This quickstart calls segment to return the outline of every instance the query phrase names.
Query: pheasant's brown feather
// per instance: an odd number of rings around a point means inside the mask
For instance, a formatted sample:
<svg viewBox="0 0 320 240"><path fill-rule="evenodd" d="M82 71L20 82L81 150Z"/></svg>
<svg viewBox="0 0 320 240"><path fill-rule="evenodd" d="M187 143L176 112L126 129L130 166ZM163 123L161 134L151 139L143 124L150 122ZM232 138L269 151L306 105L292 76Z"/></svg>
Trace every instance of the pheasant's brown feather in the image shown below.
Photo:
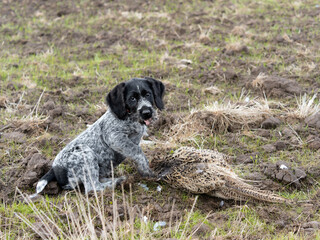
<svg viewBox="0 0 320 240"><path fill-rule="evenodd" d="M172 154L169 154L160 161L153 161L154 167L161 173L161 166L166 168L166 173L162 178L173 187L182 189L197 194L207 194L225 199L262 201L271 202L289 202L289 200L279 196L270 191L262 190L246 183L232 171L231 167L227 163L228 156L219 152L211 150L201 150L190 147L181 147Z"/></svg>

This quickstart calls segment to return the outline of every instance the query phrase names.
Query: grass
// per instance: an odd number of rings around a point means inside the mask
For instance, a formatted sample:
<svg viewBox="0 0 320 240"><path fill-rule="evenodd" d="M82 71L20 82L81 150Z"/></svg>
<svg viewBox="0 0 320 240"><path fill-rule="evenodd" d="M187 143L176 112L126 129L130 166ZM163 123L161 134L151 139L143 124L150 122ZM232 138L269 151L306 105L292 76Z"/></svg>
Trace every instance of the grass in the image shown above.
<svg viewBox="0 0 320 240"><path fill-rule="evenodd" d="M213 207L212 213L202 205L211 203L199 197L192 213L188 214L194 203L194 195L176 191L165 185L160 195L152 184L147 192L134 185L132 193L124 192L124 197L132 211L140 210L136 218L125 221L104 216L96 210L116 201L109 195L89 198L73 192L63 196L49 196L34 205L15 200L7 202L7 195L14 199L14 184L23 174L26 167L25 159L36 151L48 159L54 159L55 155L65 144L98 118L106 108L104 98L107 92L118 83L132 77L151 76L164 81L168 90L165 97L167 109L163 115L172 116L175 122L153 132L159 142L168 141L173 145L191 145L203 148L213 148L235 157L250 153L260 153L253 164L235 164L234 169L245 174L260 171L260 163L273 163L281 160L290 162L293 166L316 170L318 166L318 151L309 148L309 136L318 136L318 130L304 126L304 119L319 112L318 88L319 82L318 73L319 51L317 38L319 34L317 8L318 2L314 0L289 2L285 0L246 1L165 1L155 1L151 4L142 3L137 6L124 2L99 3L85 0L59 2L47 1L40 6L36 1L29 4L9 1L0 2L1 23L0 28L0 133L8 133L19 131L25 133L25 141L0 138L0 192L1 196L0 213L6 216L0 219L0 238L34 239L44 228L43 239L49 227L62 229L64 233L48 231L52 238L71 238L73 233L79 238L91 237L98 238L96 231L105 232L105 238L131 238L160 239L164 237L183 239L202 238L195 233L193 227L202 222L210 228L204 237L231 238L291 239L308 238L305 232L295 229L296 223L300 226L307 222L320 220L316 210L305 211L303 207L282 209L287 217L286 226L282 229L275 224L276 219L271 213L265 217L260 215L261 211L271 207L262 205L228 203L222 208ZM297 81L307 93L300 96L287 95L271 96L260 91L264 78L274 76ZM143 222L142 212L157 220L157 215L162 213L152 208L157 204L163 207L170 197L175 199L175 206L181 214L181 219L172 221L172 228L153 231L154 221ZM317 171L309 172L308 179L314 180L314 188L306 183L298 190L282 185L281 195L307 202L317 193L319 178ZM280 119L282 124L265 136L259 136L260 122L271 115ZM63 115L52 118L44 111L44 104L52 100L55 107L63 106ZM273 144L278 141L285 141L289 147L273 153L262 152L262 145ZM125 163L121 168L124 173L135 173L134 167ZM118 189L115 193L118 205L122 203L122 193ZM34 230L18 219L14 212L30 223ZM230 72L237 73L237 79L227 78ZM142 196L148 197L149 201L139 205ZM75 220L75 212L82 214L80 219ZM220 215L223 220L217 222L214 216ZM284 135L285 129L289 129L292 135ZM32 225L39 222L40 215L44 223ZM272 206L275 212L282 207ZM31 192L32 185L23 192ZM311 237L317 238L319 234L315 232ZM115 224L121 224L115 231ZM311 204L319 204L315 199ZM221 200L212 200L212 204Z"/></svg>
<svg viewBox="0 0 320 240"><path fill-rule="evenodd" d="M18 191L23 203L15 203L11 205L9 210L0 208L0 212L12 218L14 214L21 222L24 234L19 236L20 233L14 232L7 233L6 236L11 236L17 238L32 239L33 235L27 235L25 231L30 228L42 239L83 239L87 238L94 239L152 239L160 237L173 237L177 239L189 239L197 229L192 228L199 223L198 228L200 228L207 218L198 212L193 212L197 199L195 197L194 204L185 218L173 223L170 219L174 218L171 214L169 222L165 222L165 226L159 228L155 227L156 222L150 217L150 212L145 208L140 209L132 203L132 191L128 195L122 188L122 193L119 197L118 192L112 191L111 201L109 200L111 207L106 205L107 200L103 194L94 192L92 198L77 191L66 193L64 198L59 200L54 203L47 198L43 198L39 201L34 203L25 195ZM124 211L119 214L119 207ZM121 196L122 203L118 202ZM29 218L31 214L34 218ZM126 220L119 220L123 218ZM110 217L110 211L112 212Z"/></svg>

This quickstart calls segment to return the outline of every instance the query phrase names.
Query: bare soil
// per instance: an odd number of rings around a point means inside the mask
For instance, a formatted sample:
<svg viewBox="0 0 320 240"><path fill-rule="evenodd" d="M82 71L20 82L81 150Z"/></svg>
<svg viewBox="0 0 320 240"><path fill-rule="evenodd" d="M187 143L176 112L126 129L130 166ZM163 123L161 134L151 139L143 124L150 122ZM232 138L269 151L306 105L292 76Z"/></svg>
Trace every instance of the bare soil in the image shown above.
<svg viewBox="0 0 320 240"><path fill-rule="evenodd" d="M253 180L260 188L292 194L300 191L309 197L296 203L296 208L254 203L248 203L260 219L276 226L270 236L291 233L311 239L317 234L320 228L318 183L320 179L319 151L320 147L320 118L318 114L302 119L290 117L283 109L296 103L296 98L305 93L312 95L318 92L320 84L319 71L320 9L311 1L309 6L284 8L290 2L282 1L281 9L249 0L249 12L236 11L233 1L203 2L197 6L188 1L170 10L168 1L156 1L151 4L144 1L86 1L81 6L73 1L3 1L0 5L0 43L2 47L0 55L3 59L18 56L9 61L2 60L3 70L0 76L0 110L4 115L0 119L0 197L3 203L10 203L17 187L27 193L33 193L37 181L49 170L55 155L80 132L99 118L106 110L104 99L107 93L116 83L132 77L150 76L161 80L166 84L165 109L149 131L149 138L165 141L172 132L172 128L188 116L191 109L198 108L210 101L228 101L244 89L254 97L260 97L282 102L284 106L278 107L278 113L248 125L234 124L225 131L219 131L219 126L213 129L211 115L201 111L194 116L199 126L211 130L201 133L206 140L201 147L217 149L232 156L232 164L246 179ZM178 220L193 203L195 196L166 186L160 194L155 189L158 183L139 179L131 163L127 161L125 173L134 175L132 181L136 204L148 205L153 220L168 221L172 213ZM230 200L221 205L221 199L201 196L195 208L205 215L211 212L207 220L214 226L224 226L230 218L224 210L242 205ZM64 193L54 181L43 192L53 198ZM55 61L36 60L38 56L49 54L53 48L59 50ZM64 62L76 65L82 61L82 74L75 73L77 67L70 69L63 68ZM153 155L161 155L164 151L146 147L146 154L151 160ZM152 190L143 192L137 183L141 181L150 184ZM99 56L114 56L114 59L106 57L97 64L92 66L88 63ZM212 230L202 226L197 233L200 238ZM258 232L247 239L265 238L265 232ZM37 112L39 118L26 118L33 110ZM109 71L107 80L98 71ZM197 145L191 141L184 141L178 144ZM206 90L216 85L221 91ZM148 57L157 63L148 66ZM97 73L83 74L94 69ZM251 10L260 7L262 12ZM278 18L270 20L274 13ZM144 56L142 52L148 52L150 56ZM232 239L241 238L235 234ZM122 69L131 71L124 74ZM129 191L128 183L124 188ZM213 14L210 9L217 9ZM37 66L30 69L28 65Z"/></svg>

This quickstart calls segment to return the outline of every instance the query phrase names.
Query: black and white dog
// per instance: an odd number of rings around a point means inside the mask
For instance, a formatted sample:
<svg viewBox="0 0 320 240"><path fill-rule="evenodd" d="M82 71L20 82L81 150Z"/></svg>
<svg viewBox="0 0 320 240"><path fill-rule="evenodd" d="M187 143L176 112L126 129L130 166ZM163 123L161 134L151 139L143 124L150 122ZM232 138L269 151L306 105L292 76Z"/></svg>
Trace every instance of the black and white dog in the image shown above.
<svg viewBox="0 0 320 240"><path fill-rule="evenodd" d="M156 116L155 106L160 110L164 109L163 98L165 88L162 82L151 78L134 78L126 82L123 82L119 84L108 93L106 100L109 107L107 112L91 126L72 141L58 154L54 160L51 170L41 178L37 184L35 196L42 191L47 184L51 181L56 180L61 187L65 189L73 189L80 184L84 184L85 192L87 193L93 190L100 191L112 187L126 179L124 176L111 180L112 167L117 167L126 157L134 161L140 174L145 177L155 177L153 172L149 167L148 161L139 144L142 137L146 130L146 128Z"/></svg>

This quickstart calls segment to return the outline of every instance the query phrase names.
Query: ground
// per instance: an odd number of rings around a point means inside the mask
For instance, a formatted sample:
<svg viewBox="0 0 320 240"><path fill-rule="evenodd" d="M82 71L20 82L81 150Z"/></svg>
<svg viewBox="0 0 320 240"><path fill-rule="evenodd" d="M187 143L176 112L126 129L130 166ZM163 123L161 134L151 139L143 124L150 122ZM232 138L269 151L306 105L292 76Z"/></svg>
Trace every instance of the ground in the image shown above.
<svg viewBox="0 0 320 240"><path fill-rule="evenodd" d="M0 237L6 239L63 238L115 238L166 239L318 239L320 235L319 192L320 107L317 95L320 84L320 9L319 2L315 0L216 1L86 1L39 1L25 0L21 1L3 0L0 4L0 169ZM138 178L134 167L129 160L120 166L116 173L135 176L124 187L86 198L85 194L61 191L54 182L48 186L43 197L32 203L23 198L24 194L34 193L36 181L49 169L55 155L71 140L106 111L105 96L117 83L131 78L149 76L163 81L166 86L165 109L150 129L148 139L157 143L156 147L144 144L145 151L152 164L154 154L164 154L160 147L165 144L174 147L184 145L215 149L231 156L230 164L239 175L261 188L270 190L293 201L292 205L224 201L202 195L198 196L174 189L162 182L152 182ZM166 221L166 226L155 228L157 221Z"/></svg>

